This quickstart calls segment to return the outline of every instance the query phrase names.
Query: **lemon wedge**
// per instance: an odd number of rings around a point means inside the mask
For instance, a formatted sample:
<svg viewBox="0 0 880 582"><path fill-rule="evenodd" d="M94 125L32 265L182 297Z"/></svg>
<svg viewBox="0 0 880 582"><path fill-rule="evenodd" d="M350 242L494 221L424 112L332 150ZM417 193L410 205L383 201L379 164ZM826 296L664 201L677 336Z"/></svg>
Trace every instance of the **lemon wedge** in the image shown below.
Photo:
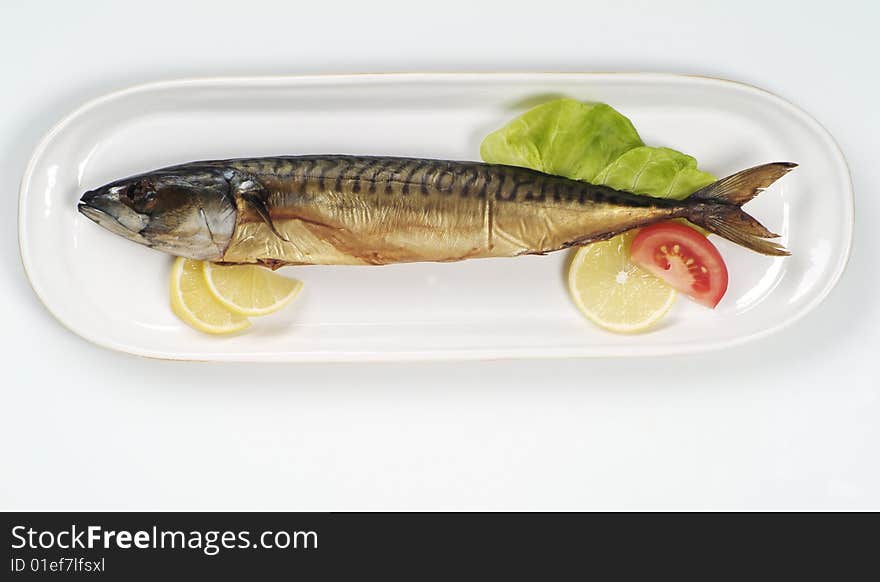
<svg viewBox="0 0 880 582"><path fill-rule="evenodd" d="M229 310L213 296L205 280L202 262L178 257L172 267L170 283L170 297L172 310L183 321L195 329L212 334L223 334L236 332L247 328L251 325L248 319Z"/></svg>
<svg viewBox="0 0 880 582"><path fill-rule="evenodd" d="M676 298L676 292L663 281L636 266L630 259L630 246L635 236L635 232L628 232L608 240L589 244L576 250L569 266L568 285L570 293L579 310L589 319L605 329L620 333L633 333L643 331L655 324L670 310Z"/></svg>
<svg viewBox="0 0 880 582"><path fill-rule="evenodd" d="M279 310L291 302L299 293L303 286L302 282L275 273L264 267L253 265L237 265L227 266L204 262L202 265L204 281L212 296L227 309L236 314L243 316L256 316L269 314Z"/></svg>

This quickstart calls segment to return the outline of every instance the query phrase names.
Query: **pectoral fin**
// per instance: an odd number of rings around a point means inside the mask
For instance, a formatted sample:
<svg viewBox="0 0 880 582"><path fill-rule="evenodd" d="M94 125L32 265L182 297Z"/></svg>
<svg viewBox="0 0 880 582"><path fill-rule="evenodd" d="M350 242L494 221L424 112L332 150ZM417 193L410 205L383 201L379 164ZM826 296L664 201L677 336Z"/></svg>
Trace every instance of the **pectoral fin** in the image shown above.
<svg viewBox="0 0 880 582"><path fill-rule="evenodd" d="M288 238L279 232L272 220L269 210L268 203L268 193L259 182L253 179L235 175L231 181L238 195L250 206L256 211L259 216L275 236L286 242L291 242Z"/></svg>
<svg viewBox="0 0 880 582"><path fill-rule="evenodd" d="M289 239L277 230L272 220L266 203L263 197L250 193L244 193L241 197L254 208L260 217L272 232L276 236L286 242L290 242Z"/></svg>

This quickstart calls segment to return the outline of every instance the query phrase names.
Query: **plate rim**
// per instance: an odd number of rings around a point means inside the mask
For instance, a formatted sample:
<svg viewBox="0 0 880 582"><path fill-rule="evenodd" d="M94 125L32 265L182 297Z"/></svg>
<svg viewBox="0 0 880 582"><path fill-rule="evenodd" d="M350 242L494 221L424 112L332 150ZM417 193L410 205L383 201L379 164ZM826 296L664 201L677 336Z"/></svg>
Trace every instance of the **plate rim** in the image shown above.
<svg viewBox="0 0 880 582"><path fill-rule="evenodd" d="M19 253L26 279L42 305L64 328L95 345L114 351L158 360L213 362L272 362L285 363L456 361L479 361L525 359L574 359L616 357L652 357L704 353L742 345L778 333L799 321L819 306L838 284L849 263L853 242L855 198L850 168L842 149L828 129L802 108L772 92L747 83L707 75L618 71L574 72L552 71L522 72L367 72L288 75L208 76L174 78L130 85L89 99L55 123L41 138L30 157L20 182L18 201L18 231ZM110 341L75 328L51 308L35 278L27 235L25 202L36 166L56 136L77 119L103 104L138 93L191 86L274 84L334 84L343 82L382 83L397 80L429 79L454 82L487 77L502 80L522 80L546 78L597 79L605 78L646 80L671 83L685 82L724 87L758 96L786 110L815 131L833 155L831 162L838 166L844 187L842 215L845 223L844 245L831 276L816 297L778 323L762 330L728 339L698 344L638 347L635 353L627 353L625 348L518 348L463 350L439 350L405 352L353 351L329 352L255 353L228 352L219 359L216 354L200 352L184 353L146 350Z"/></svg>

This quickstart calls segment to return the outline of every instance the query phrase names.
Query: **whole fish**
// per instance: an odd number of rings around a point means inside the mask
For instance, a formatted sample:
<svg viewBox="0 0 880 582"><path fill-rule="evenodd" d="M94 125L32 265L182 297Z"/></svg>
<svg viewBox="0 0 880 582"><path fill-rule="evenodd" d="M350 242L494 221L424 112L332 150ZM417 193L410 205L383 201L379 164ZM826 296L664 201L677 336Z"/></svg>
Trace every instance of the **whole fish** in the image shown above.
<svg viewBox="0 0 880 582"><path fill-rule="evenodd" d="M662 221L681 217L740 245L767 255L788 255L783 246L765 239L778 237L739 208L795 166L788 162L772 163L745 170L711 184L682 201L643 196L518 167L463 161L335 155L313 155L192 162L122 179L83 194L78 208L84 215L113 232L131 240L177 256L226 263L258 263L274 268L289 264L366 265L542 254L609 238L624 231Z"/></svg>

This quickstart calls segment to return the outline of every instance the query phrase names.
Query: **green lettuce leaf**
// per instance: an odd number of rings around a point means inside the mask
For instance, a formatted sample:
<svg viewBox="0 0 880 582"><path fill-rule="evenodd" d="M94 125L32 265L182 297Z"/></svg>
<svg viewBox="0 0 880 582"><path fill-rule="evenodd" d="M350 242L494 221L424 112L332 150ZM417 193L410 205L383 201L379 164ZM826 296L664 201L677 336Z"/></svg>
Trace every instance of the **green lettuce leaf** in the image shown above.
<svg viewBox="0 0 880 582"><path fill-rule="evenodd" d="M643 146L629 150L608 165L595 178L594 183L606 185L616 189L644 195L681 200L697 190L716 181L713 175L697 170L697 162L695 158L668 148Z"/></svg>
<svg viewBox="0 0 880 582"><path fill-rule="evenodd" d="M591 181L600 171L627 151L643 144L631 121L606 104L589 104L566 98L552 101L533 108L485 138L481 146L481 156L485 162L525 167L578 180Z"/></svg>
<svg viewBox="0 0 880 582"><path fill-rule="evenodd" d="M700 171L694 158L672 149L645 146L630 120L606 104L589 104L566 98L548 102L533 108L485 138L481 146L481 156L485 162L525 167L552 174L603 185L644 195L681 199L716 180L711 174Z"/></svg>

